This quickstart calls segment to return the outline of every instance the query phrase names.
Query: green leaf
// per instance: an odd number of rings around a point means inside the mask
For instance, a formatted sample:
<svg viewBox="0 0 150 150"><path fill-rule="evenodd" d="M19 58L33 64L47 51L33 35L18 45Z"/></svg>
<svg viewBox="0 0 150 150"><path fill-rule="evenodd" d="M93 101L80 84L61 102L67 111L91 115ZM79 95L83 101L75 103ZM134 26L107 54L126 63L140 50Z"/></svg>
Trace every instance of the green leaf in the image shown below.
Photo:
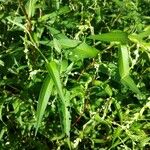
<svg viewBox="0 0 150 150"><path fill-rule="evenodd" d="M114 144L115 145L117 145L115 144L119 142L115 140L117 139L117 138L121 136L122 132L122 128L120 127L118 127L114 130L112 142L112 148ZM115 143L115 141L116 141L116 142Z"/></svg>
<svg viewBox="0 0 150 150"><path fill-rule="evenodd" d="M60 73L62 73L66 71L67 71L68 65L68 61L65 59L64 58L61 62L60 71Z"/></svg>
<svg viewBox="0 0 150 150"><path fill-rule="evenodd" d="M112 90L111 87L107 84L105 88L105 92L111 97L113 93L112 94Z"/></svg>
<svg viewBox="0 0 150 150"><path fill-rule="evenodd" d="M58 93L60 97L59 106L60 106L59 108L60 116L63 132L64 133L69 137L70 137L70 123L71 125L70 117L70 113L68 109L69 104L69 100L68 95L66 95L64 96L62 85L61 83L59 70L57 65L55 61L51 61L51 62L46 64L46 66L50 76L51 76L56 87Z"/></svg>
<svg viewBox="0 0 150 150"><path fill-rule="evenodd" d="M123 44L128 43L128 34L126 32L120 31L115 32L117 31L113 32L112 32L96 35L92 35L87 38L89 38L94 40L98 40L108 42L119 42Z"/></svg>
<svg viewBox="0 0 150 150"><path fill-rule="evenodd" d="M46 107L48 103L48 101L50 97L53 87L54 84L52 79L51 79L49 75L48 75L44 81L42 86L41 89L39 96L37 108L37 115L36 130L36 134L37 132L39 127L42 120L42 118L44 114Z"/></svg>
<svg viewBox="0 0 150 150"><path fill-rule="evenodd" d="M58 53L61 53L61 46L57 39L55 37L53 40L53 44L55 49Z"/></svg>
<svg viewBox="0 0 150 150"><path fill-rule="evenodd" d="M121 45L118 51L119 63L118 61L119 67L119 73L121 77L122 78L127 75L129 75L129 56L128 49L126 45Z"/></svg>
<svg viewBox="0 0 150 150"><path fill-rule="evenodd" d="M29 0L27 3L27 9L28 17L30 18L34 16L36 8L36 4L37 0Z"/></svg>
<svg viewBox="0 0 150 150"><path fill-rule="evenodd" d="M54 38L59 39L68 39L68 37L64 34L62 33L58 30L54 28L47 26L46 25L47 28L54 37Z"/></svg>
<svg viewBox="0 0 150 150"><path fill-rule="evenodd" d="M140 95L141 95L141 92L139 90L131 77L127 75L128 76L124 76L121 80L123 84L127 86L134 92Z"/></svg>
<svg viewBox="0 0 150 150"><path fill-rule="evenodd" d="M4 104L4 99L1 99L0 104L0 119L2 122L2 112Z"/></svg>
<svg viewBox="0 0 150 150"><path fill-rule="evenodd" d="M6 131L7 133L7 129L5 125L4 128L3 126L0 132L0 140L1 142L5 133Z"/></svg>
<svg viewBox="0 0 150 150"><path fill-rule="evenodd" d="M121 45L118 51L118 55L119 59L118 63L119 65L119 73L121 78L121 82L122 81L124 85L128 86L132 91L138 94L140 94L140 92L133 80L129 75L129 69L130 71L129 64L129 56L128 49L126 45Z"/></svg>
<svg viewBox="0 0 150 150"><path fill-rule="evenodd" d="M1 59L0 62L0 66L4 66L4 63Z"/></svg>
<svg viewBox="0 0 150 150"><path fill-rule="evenodd" d="M19 27L25 31L29 34L29 32L26 28L25 26L20 23L15 21L16 20L11 20L10 17L7 17L7 20L14 25L18 26Z"/></svg>
<svg viewBox="0 0 150 150"><path fill-rule="evenodd" d="M145 30L145 31L137 35L142 39L150 35L150 26L148 26Z"/></svg>
<svg viewBox="0 0 150 150"><path fill-rule="evenodd" d="M82 42L81 41L68 39L64 38L66 39L60 39L59 41L63 48L75 48L79 46Z"/></svg>
<svg viewBox="0 0 150 150"><path fill-rule="evenodd" d="M60 77L60 75L58 67L55 61L51 61L51 62L46 64L46 67L49 74L53 80L54 83L58 91L60 98L64 100L64 96L61 82Z"/></svg>
<svg viewBox="0 0 150 150"><path fill-rule="evenodd" d="M70 59L73 61L78 60L82 59L81 60L85 58L91 58L96 57L99 52L96 48L90 46L85 43L80 42L82 41L74 40L66 39L63 39L59 40L59 41L62 47L70 50L69 56L69 60Z"/></svg>
<svg viewBox="0 0 150 150"><path fill-rule="evenodd" d="M70 12L72 10L67 6L63 6L65 7L61 7L58 11L53 11L55 12L49 13L44 15L39 18L39 22L41 22L51 20L59 16L60 15L66 14Z"/></svg>

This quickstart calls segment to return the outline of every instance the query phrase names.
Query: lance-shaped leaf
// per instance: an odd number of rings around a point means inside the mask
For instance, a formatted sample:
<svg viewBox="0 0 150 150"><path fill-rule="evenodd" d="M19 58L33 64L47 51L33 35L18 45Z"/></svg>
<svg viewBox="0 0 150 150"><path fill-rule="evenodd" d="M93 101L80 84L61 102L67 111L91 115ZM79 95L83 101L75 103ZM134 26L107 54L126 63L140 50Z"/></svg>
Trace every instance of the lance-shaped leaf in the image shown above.
<svg viewBox="0 0 150 150"><path fill-rule="evenodd" d="M96 55L100 52L95 48L90 46L83 42L76 40L64 39L60 39L59 41L62 47L62 48L67 49L68 49L70 53L69 54L69 59L74 60L72 61L76 60L80 60L81 58L81 60L85 58L92 58L96 56L98 56Z"/></svg>
<svg viewBox="0 0 150 150"><path fill-rule="evenodd" d="M64 95L62 85L61 83L59 70L56 62L55 61L51 61L51 62L46 64L47 69L50 76L52 77L54 84L55 85L60 98L60 101L58 103L60 107L59 108L60 116L63 132L64 133L69 137L70 137L70 113L68 109L69 103L69 98L68 98L65 96Z"/></svg>
<svg viewBox="0 0 150 150"><path fill-rule="evenodd" d="M42 16L38 19L40 23L41 22L42 22L46 21L51 20L59 16L60 15L69 13L71 10L68 6L63 6L65 7L61 7L57 12L55 11L51 13L46 14ZM51 27L50 26L50 28L51 28Z"/></svg>
<svg viewBox="0 0 150 150"><path fill-rule="evenodd" d="M119 59L118 64L119 62L119 73L121 77L122 78L127 75L129 75L129 56L128 49L126 45L121 45L118 51L118 55Z"/></svg>
<svg viewBox="0 0 150 150"><path fill-rule="evenodd" d="M150 26L149 26L144 30L145 31L137 35L142 39L146 37L149 36L150 36Z"/></svg>
<svg viewBox="0 0 150 150"><path fill-rule="evenodd" d="M45 79L41 88L41 90L39 96L37 108L37 115L36 130L36 134L37 132L39 127L42 120L42 118L44 114L46 107L48 103L48 101L50 97L53 87L54 83L53 85L53 80L51 79L49 75L45 78Z"/></svg>
<svg viewBox="0 0 150 150"><path fill-rule="evenodd" d="M119 67L119 72L121 79L122 83L128 87L134 92L138 94L140 94L140 92L133 80L129 75L129 69L130 71L129 64L129 56L128 49L126 45L121 45L118 52L119 62L118 61L119 65L118 63Z"/></svg>
<svg viewBox="0 0 150 150"><path fill-rule="evenodd" d="M36 4L37 0L29 0L27 3L27 9L28 17L30 18L34 16L36 9Z"/></svg>
<svg viewBox="0 0 150 150"><path fill-rule="evenodd" d="M126 75L123 79L122 77L122 80L121 80L123 84L127 86L134 92L140 95L141 95L141 92L139 90L131 77L127 75L127 77Z"/></svg>
<svg viewBox="0 0 150 150"><path fill-rule="evenodd" d="M119 42L123 44L128 43L128 34L126 32L120 31L117 31L113 32L105 33L97 35L92 35L88 37L88 38L92 39L97 40L108 42Z"/></svg>

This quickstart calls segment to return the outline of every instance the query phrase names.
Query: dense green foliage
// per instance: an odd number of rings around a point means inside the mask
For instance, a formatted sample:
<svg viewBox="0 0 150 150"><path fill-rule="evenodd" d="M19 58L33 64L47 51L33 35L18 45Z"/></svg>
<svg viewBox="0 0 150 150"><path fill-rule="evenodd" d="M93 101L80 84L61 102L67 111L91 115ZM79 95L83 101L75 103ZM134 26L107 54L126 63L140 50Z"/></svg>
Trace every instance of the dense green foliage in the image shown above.
<svg viewBox="0 0 150 150"><path fill-rule="evenodd" d="M103 0L20 0L0 0L0 123L0 149L20 150L21 149L54 150L58 149L65 150L69 149L102 150L112 149L117 150L127 149L126 150L150 149L150 48L150 0L113 0L109 1Z"/></svg>

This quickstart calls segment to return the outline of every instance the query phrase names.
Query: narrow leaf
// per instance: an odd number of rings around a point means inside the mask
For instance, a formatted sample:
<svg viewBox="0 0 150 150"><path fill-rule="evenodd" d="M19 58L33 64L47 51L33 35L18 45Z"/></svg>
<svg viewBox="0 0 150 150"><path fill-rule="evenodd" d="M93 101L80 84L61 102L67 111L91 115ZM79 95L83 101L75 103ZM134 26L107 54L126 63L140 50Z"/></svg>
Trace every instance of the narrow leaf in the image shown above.
<svg viewBox="0 0 150 150"><path fill-rule="evenodd" d="M44 81L42 86L41 89L39 96L37 108L37 115L36 130L36 134L37 132L39 127L42 120L42 118L44 114L46 107L52 91L53 87L54 84L52 79L51 79L49 75L48 75Z"/></svg>
<svg viewBox="0 0 150 150"><path fill-rule="evenodd" d="M12 24L17 26L24 30L25 31L29 34L29 32L26 28L25 26L20 23L19 23L14 20L11 20L8 16L7 20L12 23Z"/></svg>
<svg viewBox="0 0 150 150"><path fill-rule="evenodd" d="M124 85L128 86L132 91L138 94L140 94L140 92L133 80L129 75L129 69L130 71L129 64L129 56L128 49L126 45L121 45L119 51L118 50L119 63L118 61L119 65L119 73L121 78L121 82L122 81Z"/></svg>
<svg viewBox="0 0 150 150"><path fill-rule="evenodd" d="M125 32L119 31L115 32L117 31L113 32L107 33L96 35L92 35L88 37L91 39L103 41L110 42L119 42L123 44L127 43L128 41L128 34Z"/></svg>
<svg viewBox="0 0 150 150"><path fill-rule="evenodd" d="M60 116L62 127L63 133L65 133L69 138L70 136L70 122L71 124L70 117L70 113L68 109L69 104L69 100L68 96L64 95L66 96L64 96L62 85L61 83L59 70L57 65L55 61L51 61L51 62L46 64L47 69L50 75L51 76L56 87L61 101L58 102L60 103L58 103L60 107L59 108Z"/></svg>
<svg viewBox="0 0 150 150"><path fill-rule="evenodd" d="M127 86L134 92L140 95L141 93L137 87L133 80L130 76L124 76L126 77L122 78L122 83Z"/></svg>
<svg viewBox="0 0 150 150"><path fill-rule="evenodd" d="M53 40L53 44L55 49L58 53L61 53L61 46L57 39L55 37Z"/></svg>
<svg viewBox="0 0 150 150"><path fill-rule="evenodd" d="M39 18L39 22L41 22L51 20L59 16L60 15L66 14L70 12L72 10L67 6L63 6L65 7L62 7L58 10L51 13L46 14L42 16ZM50 26L50 28L51 28L51 27Z"/></svg>
<svg viewBox="0 0 150 150"><path fill-rule="evenodd" d="M62 100L64 100L64 97L62 88L62 84L61 83L59 70L57 65L55 61L51 61L51 62L46 64L46 67L50 76L51 76L56 87L58 91L59 95Z"/></svg>
<svg viewBox="0 0 150 150"><path fill-rule="evenodd" d="M34 16L36 8L36 4L37 0L29 0L27 3L27 9L28 17L30 18Z"/></svg>
<svg viewBox="0 0 150 150"><path fill-rule="evenodd" d="M118 61L119 65L119 73L121 77L122 78L127 75L129 75L129 58L128 49L126 45L121 45L118 51L119 63Z"/></svg>

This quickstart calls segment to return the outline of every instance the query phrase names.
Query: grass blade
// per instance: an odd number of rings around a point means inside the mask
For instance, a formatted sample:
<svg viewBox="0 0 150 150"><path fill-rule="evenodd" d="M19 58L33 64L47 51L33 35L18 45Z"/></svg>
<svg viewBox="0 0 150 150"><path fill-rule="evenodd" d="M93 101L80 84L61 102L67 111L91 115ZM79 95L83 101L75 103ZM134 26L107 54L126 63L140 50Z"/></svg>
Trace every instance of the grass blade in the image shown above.
<svg viewBox="0 0 150 150"><path fill-rule="evenodd" d="M44 81L41 89L38 101L37 110L37 119L36 126L36 130L35 134L37 134L38 129L42 120L42 118L44 114L46 107L52 91L53 87L54 84L52 79L51 79L49 75L48 75Z"/></svg>
<svg viewBox="0 0 150 150"><path fill-rule="evenodd" d="M51 62L46 64L47 69L50 75L51 76L56 87L61 101L59 101L59 106L60 106L59 108L60 116L62 127L63 133L65 133L69 138L70 136L70 113L68 109L69 104L69 100L68 96L64 96L63 91L62 85L61 83L59 70L57 65L55 61L51 61Z"/></svg>

